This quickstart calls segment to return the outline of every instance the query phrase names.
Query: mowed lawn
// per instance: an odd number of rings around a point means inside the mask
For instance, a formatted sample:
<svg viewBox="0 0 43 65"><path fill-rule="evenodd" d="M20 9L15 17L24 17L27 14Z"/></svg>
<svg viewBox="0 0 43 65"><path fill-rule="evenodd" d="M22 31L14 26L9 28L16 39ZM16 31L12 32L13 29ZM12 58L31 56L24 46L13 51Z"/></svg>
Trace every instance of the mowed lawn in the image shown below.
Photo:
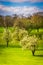
<svg viewBox="0 0 43 65"><path fill-rule="evenodd" d="M5 47L5 48L0 47L0 65L43 65L43 50L38 50L35 52L35 56L32 56L32 54L30 50L22 50L21 48L17 48L7 47L9 48Z"/></svg>
<svg viewBox="0 0 43 65"><path fill-rule="evenodd" d="M43 65L43 50L38 50L35 52L35 56L32 56L32 54L30 50L22 50L21 48L13 47L15 46L11 47L8 47L7 49L7 47L2 48L4 47L0 47L0 65ZM4 31L4 28L0 28L0 45L5 45L6 46L6 42L5 41L1 39L3 31ZM43 41L43 40L41 41L40 39L39 43L42 43L38 46L43 49L43 43L42 45ZM37 33L36 29L35 31L34 29L31 33L33 34ZM43 33L43 29L42 29L38 31L41 33L42 31Z"/></svg>

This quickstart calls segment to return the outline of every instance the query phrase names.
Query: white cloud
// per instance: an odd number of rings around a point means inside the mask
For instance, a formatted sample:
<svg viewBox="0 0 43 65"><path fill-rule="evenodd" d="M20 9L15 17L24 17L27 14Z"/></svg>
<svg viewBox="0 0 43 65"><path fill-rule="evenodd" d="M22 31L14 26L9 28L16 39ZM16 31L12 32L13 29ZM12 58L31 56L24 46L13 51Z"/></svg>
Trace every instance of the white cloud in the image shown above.
<svg viewBox="0 0 43 65"><path fill-rule="evenodd" d="M20 15L18 14L23 14L25 16L29 14L33 15L31 14L38 12L43 11L43 10L41 10L38 8L34 6L35 7L30 7L26 6L20 7L21 6L17 7L9 7L1 5L0 6L0 10L8 12L12 12L12 13L16 14Z"/></svg>
<svg viewBox="0 0 43 65"><path fill-rule="evenodd" d="M11 2L20 2L29 1L27 0L2 0L0 1Z"/></svg>
<svg viewBox="0 0 43 65"><path fill-rule="evenodd" d="M43 2L43 0L0 0L1 1L13 2L26 2L24 1L33 2Z"/></svg>

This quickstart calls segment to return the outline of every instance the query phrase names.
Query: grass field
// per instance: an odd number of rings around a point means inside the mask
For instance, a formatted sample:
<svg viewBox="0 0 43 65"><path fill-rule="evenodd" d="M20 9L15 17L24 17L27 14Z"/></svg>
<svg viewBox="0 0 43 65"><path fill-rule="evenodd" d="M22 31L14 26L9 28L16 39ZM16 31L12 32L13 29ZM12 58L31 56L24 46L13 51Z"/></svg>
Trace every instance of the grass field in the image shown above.
<svg viewBox="0 0 43 65"><path fill-rule="evenodd" d="M32 54L30 50L23 50L20 48L19 47L16 47L11 45L13 47L11 47L10 46L8 48L6 47L6 43L3 38L3 40L1 40L2 34L3 33L4 29L3 27L2 28L0 27L0 65L43 65L43 39L39 41L39 50L36 50L36 52L35 52L35 56L32 56ZM31 31L31 34L37 34L37 30L33 30ZM39 29L39 33L38 34L42 32L43 35L43 29ZM5 45L5 47L2 46L1 45ZM11 27L10 30L12 30ZM13 45L14 45L14 42ZM17 45L18 43L16 44ZM9 44L10 45L10 44ZM42 50L41 50L42 49Z"/></svg>
<svg viewBox="0 0 43 65"><path fill-rule="evenodd" d="M5 47L5 48L0 47L0 65L6 65L4 64L9 65L43 65L43 50L39 50L41 51L37 50L35 53L35 56L32 56L32 54L30 50L23 50L20 48L15 48L7 47L9 48Z"/></svg>

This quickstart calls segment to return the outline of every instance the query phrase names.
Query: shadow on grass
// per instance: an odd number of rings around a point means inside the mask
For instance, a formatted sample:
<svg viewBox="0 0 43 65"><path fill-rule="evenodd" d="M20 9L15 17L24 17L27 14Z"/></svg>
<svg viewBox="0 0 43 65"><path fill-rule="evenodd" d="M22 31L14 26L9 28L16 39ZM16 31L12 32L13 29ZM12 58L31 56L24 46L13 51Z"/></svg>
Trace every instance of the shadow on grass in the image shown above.
<svg viewBox="0 0 43 65"><path fill-rule="evenodd" d="M0 49L6 48L6 45L0 45Z"/></svg>
<svg viewBox="0 0 43 65"><path fill-rule="evenodd" d="M43 57L43 55L33 55L36 57Z"/></svg>
<svg viewBox="0 0 43 65"><path fill-rule="evenodd" d="M9 48L22 48L18 45L19 46L16 45L12 46L14 45L9 45L7 48L7 45L0 45L0 55L1 55L5 52L4 49Z"/></svg>
<svg viewBox="0 0 43 65"><path fill-rule="evenodd" d="M36 49L36 51L43 51L43 49Z"/></svg>
<svg viewBox="0 0 43 65"><path fill-rule="evenodd" d="M19 45L9 45L8 47L9 47L12 48L10 47L15 48L21 48L21 46ZM7 45L0 45L0 48L7 48L7 47Z"/></svg>

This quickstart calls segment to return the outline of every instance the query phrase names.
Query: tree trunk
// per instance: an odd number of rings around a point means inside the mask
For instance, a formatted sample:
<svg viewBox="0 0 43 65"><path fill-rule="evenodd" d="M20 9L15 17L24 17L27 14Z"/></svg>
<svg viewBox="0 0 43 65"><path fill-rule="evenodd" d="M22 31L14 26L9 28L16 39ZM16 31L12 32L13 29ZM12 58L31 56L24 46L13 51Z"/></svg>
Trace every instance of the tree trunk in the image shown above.
<svg viewBox="0 0 43 65"><path fill-rule="evenodd" d="M33 49L32 54L34 57L35 50L34 51Z"/></svg>
<svg viewBox="0 0 43 65"><path fill-rule="evenodd" d="M7 42L7 48L9 43L9 42L8 38L6 42Z"/></svg>
<svg viewBox="0 0 43 65"><path fill-rule="evenodd" d="M37 32L39 32L39 28L37 28Z"/></svg>

